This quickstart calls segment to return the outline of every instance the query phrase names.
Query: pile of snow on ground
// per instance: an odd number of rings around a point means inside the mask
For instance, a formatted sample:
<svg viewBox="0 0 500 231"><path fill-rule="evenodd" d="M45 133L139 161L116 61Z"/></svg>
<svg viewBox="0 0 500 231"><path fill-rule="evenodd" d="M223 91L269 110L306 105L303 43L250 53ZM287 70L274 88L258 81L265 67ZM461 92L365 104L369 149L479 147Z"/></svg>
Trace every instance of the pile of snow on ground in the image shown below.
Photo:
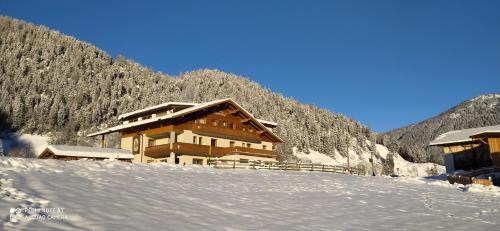
<svg viewBox="0 0 500 231"><path fill-rule="evenodd" d="M400 176L428 176L430 172L434 171L435 173L439 174L443 174L447 171L444 166L432 163L415 163L409 162L404 159L398 154L393 155L394 164L394 168L393 172ZM377 152L381 157L385 159L389 153L389 151L386 147L382 145L376 144L376 148Z"/></svg>
<svg viewBox="0 0 500 231"><path fill-rule="evenodd" d="M34 151L36 155L38 155L50 144L48 144L50 137L46 136L37 135L31 134L23 134L18 138L22 141L28 144L30 144Z"/></svg>

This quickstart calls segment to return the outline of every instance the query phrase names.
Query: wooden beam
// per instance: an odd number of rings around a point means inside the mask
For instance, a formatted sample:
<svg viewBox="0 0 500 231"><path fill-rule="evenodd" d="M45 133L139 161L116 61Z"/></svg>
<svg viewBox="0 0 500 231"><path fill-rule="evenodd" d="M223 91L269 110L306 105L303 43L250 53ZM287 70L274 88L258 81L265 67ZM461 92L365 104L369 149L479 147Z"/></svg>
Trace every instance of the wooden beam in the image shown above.
<svg viewBox="0 0 500 231"><path fill-rule="evenodd" d="M488 145L488 142L484 141L484 138L479 138L478 140L487 145Z"/></svg>
<svg viewBox="0 0 500 231"><path fill-rule="evenodd" d="M234 114L240 111L239 109L236 109L229 111L229 114Z"/></svg>
<svg viewBox="0 0 500 231"><path fill-rule="evenodd" d="M244 123L251 121L251 118L244 118L246 119L242 119L241 122Z"/></svg>

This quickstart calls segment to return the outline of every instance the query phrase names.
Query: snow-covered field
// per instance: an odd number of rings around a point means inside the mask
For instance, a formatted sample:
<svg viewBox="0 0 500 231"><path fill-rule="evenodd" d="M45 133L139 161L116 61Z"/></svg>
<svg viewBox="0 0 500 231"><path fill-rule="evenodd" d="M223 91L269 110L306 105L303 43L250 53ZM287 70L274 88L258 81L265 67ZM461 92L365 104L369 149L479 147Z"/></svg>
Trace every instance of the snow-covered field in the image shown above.
<svg viewBox="0 0 500 231"><path fill-rule="evenodd" d="M341 175L332 173L255 170L220 170L207 167L180 167L161 164L133 164L116 161L75 161L67 162L51 160L0 158L0 230L208 230L500 230L500 191L498 187L450 185L446 181L418 178L399 178Z"/></svg>

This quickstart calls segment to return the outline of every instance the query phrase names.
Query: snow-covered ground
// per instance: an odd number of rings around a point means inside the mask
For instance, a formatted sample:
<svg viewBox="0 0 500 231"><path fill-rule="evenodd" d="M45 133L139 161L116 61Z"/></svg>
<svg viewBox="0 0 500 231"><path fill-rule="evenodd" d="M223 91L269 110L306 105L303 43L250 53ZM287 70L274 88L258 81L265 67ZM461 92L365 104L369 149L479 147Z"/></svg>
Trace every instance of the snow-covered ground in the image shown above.
<svg viewBox="0 0 500 231"><path fill-rule="evenodd" d="M116 161L75 161L67 162L51 160L0 158L0 230L186 230L498 230L500 225L500 191L498 187L450 185L442 180L404 177L398 178L343 175L330 173L259 170L220 170L207 167L181 167L162 164L133 164Z"/></svg>

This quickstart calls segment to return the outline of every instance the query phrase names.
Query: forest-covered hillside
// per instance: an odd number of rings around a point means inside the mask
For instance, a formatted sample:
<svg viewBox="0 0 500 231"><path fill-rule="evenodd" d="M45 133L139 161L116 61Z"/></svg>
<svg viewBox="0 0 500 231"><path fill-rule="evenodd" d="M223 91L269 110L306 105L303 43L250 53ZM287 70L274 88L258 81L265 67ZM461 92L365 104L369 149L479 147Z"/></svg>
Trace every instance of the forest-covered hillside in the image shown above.
<svg viewBox="0 0 500 231"><path fill-rule="evenodd" d="M500 94L486 94L474 98L461 103L437 116L413 125L393 130L379 135L378 142L386 146L391 150L397 152L406 159L415 162L433 162L438 163L442 162L442 149L438 147L429 147L428 144L439 135L449 131L463 129L486 126L500 125Z"/></svg>
<svg viewBox="0 0 500 231"><path fill-rule="evenodd" d="M144 67L133 61L120 56L115 58L94 46L43 26L38 26L8 17L2 15L0 22L0 114L2 120L0 127L3 131L12 130L20 133L49 134L55 143L82 144L90 144L94 141L84 136L105 126L116 125L118 114L169 101L201 102L228 97L232 98L259 118L276 121L279 125L275 132L287 142L278 148L281 159L289 159L293 146L305 151L311 149L327 154L333 154L336 149L344 156L348 146L355 150L368 150L366 140L375 140L375 134L367 127L350 118L310 105L302 104L293 99L271 91L244 77L217 70L198 70L185 73L179 76L169 76Z"/></svg>

